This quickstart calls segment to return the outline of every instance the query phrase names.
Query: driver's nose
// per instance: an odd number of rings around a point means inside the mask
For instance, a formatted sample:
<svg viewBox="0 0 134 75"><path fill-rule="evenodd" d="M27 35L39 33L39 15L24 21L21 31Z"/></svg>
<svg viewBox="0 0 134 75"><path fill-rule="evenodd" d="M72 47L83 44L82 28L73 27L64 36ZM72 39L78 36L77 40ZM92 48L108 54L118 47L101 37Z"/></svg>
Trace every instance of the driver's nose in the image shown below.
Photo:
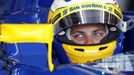
<svg viewBox="0 0 134 75"><path fill-rule="evenodd" d="M84 45L85 44L94 44L95 42L94 43L94 38L90 36L87 36L85 39Z"/></svg>

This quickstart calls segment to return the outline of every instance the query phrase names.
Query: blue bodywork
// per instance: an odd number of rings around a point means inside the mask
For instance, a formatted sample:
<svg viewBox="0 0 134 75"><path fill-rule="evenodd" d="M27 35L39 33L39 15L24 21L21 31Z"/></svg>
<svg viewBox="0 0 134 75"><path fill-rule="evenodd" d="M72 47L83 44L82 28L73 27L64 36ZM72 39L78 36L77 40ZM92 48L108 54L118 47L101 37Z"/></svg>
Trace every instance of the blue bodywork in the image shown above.
<svg viewBox="0 0 134 75"><path fill-rule="evenodd" d="M125 34L125 38L124 43L125 41L124 46L124 50L129 51L130 50L134 50L134 28L130 30L128 30ZM125 17L124 18L125 21L132 19L134 19L134 11L128 11L130 12L125 12L123 13ZM134 23L129 24L134 26Z"/></svg>
<svg viewBox="0 0 134 75"><path fill-rule="evenodd" d="M1 44L2 48L3 51L4 49L4 57L7 57L5 58L0 60L0 75L11 75L9 74L16 75L90 75L94 74L103 75L112 75L109 73L107 73L100 70L95 69L92 67L88 68L77 65L68 64L66 63L70 63L64 51L64 50L61 49L61 44L56 41L58 40L54 40L53 47L60 51L54 52L53 50L53 62L55 66L56 66L54 71L52 72L50 72L48 68L47 55L48 50L47 45L39 43L13 43L15 44L3 43ZM47 20L49 8L51 5L53 1L54 0L48 0L50 1L44 0L0 0L0 7L4 9L0 11L2 11L4 13L0 14L0 23L18 23L32 23L36 24L43 23L47 23ZM133 32L134 34L134 29L132 29L125 34L126 36L124 44L125 44L124 49L125 50L134 50L134 45L133 47L134 41L134 37ZM128 19L127 16L134 16L134 12L124 12L125 19L123 20L127 20ZM60 56L55 56L59 53L60 53L64 54ZM55 45L55 42L57 42L58 46ZM125 74L131 74L134 72L130 73L131 72L127 73ZM122 34L121 37L125 35L123 34ZM119 48L120 50L123 48ZM64 61L62 60L61 59L64 59ZM122 42L124 41L122 40L121 40ZM15 63L15 64L13 63L14 61ZM65 0L68 1L70 0ZM118 44L121 45L123 44ZM59 59L57 59L58 57ZM116 52L115 53L116 55Z"/></svg>

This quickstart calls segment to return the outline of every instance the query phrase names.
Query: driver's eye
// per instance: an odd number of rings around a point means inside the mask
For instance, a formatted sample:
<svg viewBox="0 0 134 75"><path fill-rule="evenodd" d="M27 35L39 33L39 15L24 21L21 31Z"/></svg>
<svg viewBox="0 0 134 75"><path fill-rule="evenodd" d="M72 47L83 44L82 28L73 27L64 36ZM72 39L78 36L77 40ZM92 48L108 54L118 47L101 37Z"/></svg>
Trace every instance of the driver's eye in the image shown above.
<svg viewBox="0 0 134 75"><path fill-rule="evenodd" d="M96 32L92 35L94 35L94 38L100 38L104 36L105 34L105 32Z"/></svg>
<svg viewBox="0 0 134 75"><path fill-rule="evenodd" d="M99 33L94 33L95 36L101 36L103 34Z"/></svg>
<svg viewBox="0 0 134 75"><path fill-rule="evenodd" d="M83 40L84 38L84 34L74 34L73 37L74 39L79 40Z"/></svg>

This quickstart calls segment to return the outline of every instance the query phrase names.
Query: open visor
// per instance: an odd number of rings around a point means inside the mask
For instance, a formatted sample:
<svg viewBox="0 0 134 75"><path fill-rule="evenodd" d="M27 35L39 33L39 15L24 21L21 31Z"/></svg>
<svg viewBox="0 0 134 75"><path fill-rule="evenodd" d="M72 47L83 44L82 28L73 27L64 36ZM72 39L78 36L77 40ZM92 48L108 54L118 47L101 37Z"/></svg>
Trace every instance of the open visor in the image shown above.
<svg viewBox="0 0 134 75"><path fill-rule="evenodd" d="M122 30L121 28L122 24L123 24L121 19L120 18L122 17L118 17L108 12L100 10L81 10L83 11L76 12L64 17L65 18L62 18L59 22L55 24L55 34L58 39L60 39L60 41L68 43L67 41L69 40L65 41L66 36L68 38L66 35L67 31L67 29L75 26L84 25L86 24L91 25L91 24L98 25L103 25L107 26L109 32L109 28L114 27L117 29L116 32L113 33L116 33L120 31L118 30ZM64 36L64 39L61 38ZM119 14L116 15L120 16ZM58 34L61 33L60 35ZM114 38L115 40L115 37Z"/></svg>

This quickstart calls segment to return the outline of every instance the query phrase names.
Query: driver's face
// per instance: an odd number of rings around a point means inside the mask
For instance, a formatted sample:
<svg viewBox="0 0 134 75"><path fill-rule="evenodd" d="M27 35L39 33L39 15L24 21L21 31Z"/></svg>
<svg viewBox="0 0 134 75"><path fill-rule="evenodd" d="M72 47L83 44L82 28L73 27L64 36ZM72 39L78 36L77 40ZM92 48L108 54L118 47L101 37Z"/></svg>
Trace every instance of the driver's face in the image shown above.
<svg viewBox="0 0 134 75"><path fill-rule="evenodd" d="M70 31L72 41L78 44L95 44L100 43L100 42L104 37L106 34L105 26L103 25L83 25L79 26L73 27L71 29L71 33Z"/></svg>

